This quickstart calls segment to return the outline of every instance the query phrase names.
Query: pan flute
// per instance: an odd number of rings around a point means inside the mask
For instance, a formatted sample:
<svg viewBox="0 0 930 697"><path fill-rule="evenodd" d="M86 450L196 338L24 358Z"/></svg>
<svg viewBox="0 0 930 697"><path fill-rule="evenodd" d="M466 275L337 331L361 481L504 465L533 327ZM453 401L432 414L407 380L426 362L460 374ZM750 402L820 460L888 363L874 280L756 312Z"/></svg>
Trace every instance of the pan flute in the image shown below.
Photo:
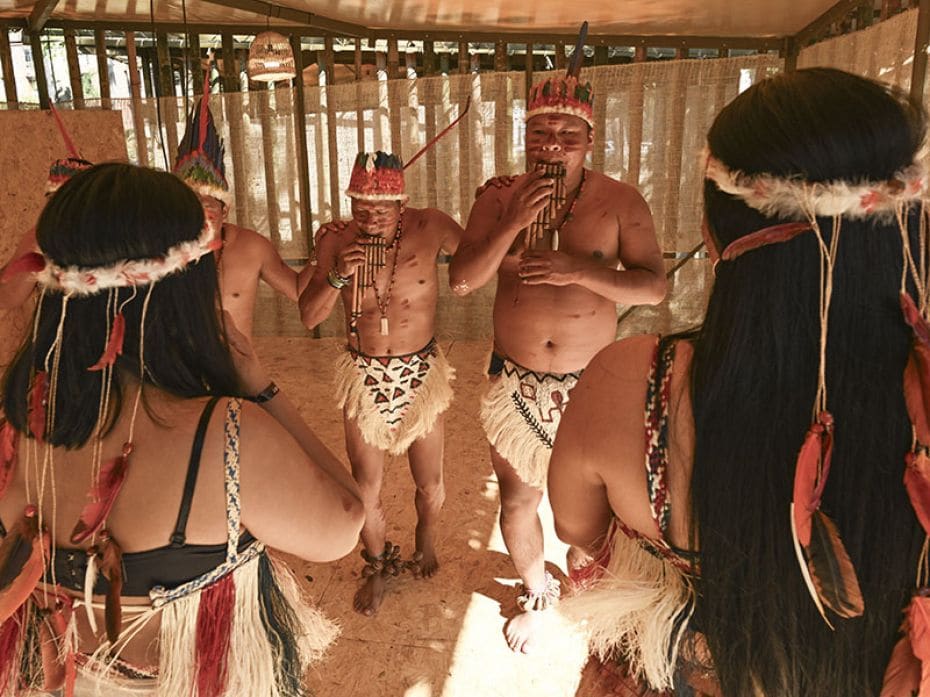
<svg viewBox="0 0 930 697"><path fill-rule="evenodd" d="M538 243L551 229L552 231L551 249L558 250L558 231L551 228L560 210L565 204L567 199L565 182L566 170L564 164L540 162L536 164L535 169L543 172L546 177L553 180L554 186L546 206L539 213L536 220L525 231L525 249L534 249Z"/></svg>

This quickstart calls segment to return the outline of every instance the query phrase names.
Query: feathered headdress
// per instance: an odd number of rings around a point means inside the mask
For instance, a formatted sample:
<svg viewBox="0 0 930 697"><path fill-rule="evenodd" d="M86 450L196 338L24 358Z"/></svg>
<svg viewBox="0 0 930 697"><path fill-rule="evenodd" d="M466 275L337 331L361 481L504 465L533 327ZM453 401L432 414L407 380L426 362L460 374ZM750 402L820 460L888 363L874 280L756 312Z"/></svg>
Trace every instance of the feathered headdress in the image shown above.
<svg viewBox="0 0 930 697"><path fill-rule="evenodd" d="M370 153L362 152L357 155L346 194L352 198L371 201L386 200L406 201L404 177L404 168L400 158L393 154L380 151Z"/></svg>
<svg viewBox="0 0 930 697"><path fill-rule="evenodd" d="M593 89L590 82L580 82L579 78L583 54L583 48L587 33L588 24L584 22L582 26L565 76L548 78L532 86L528 98L525 120L528 121L535 116L543 114L565 114L575 116L585 120L588 125L593 127Z"/></svg>
<svg viewBox="0 0 930 697"><path fill-rule="evenodd" d="M198 193L217 198L227 205L231 205L231 195L225 173L224 155L225 151L223 140L219 137L212 114L209 108L209 69L208 67L203 93L198 103L194 105L188 117L186 131L179 145L178 153L173 172Z"/></svg>
<svg viewBox="0 0 930 697"><path fill-rule="evenodd" d="M404 171L412 165L462 120L469 111L471 97L469 96L464 107L458 117L427 143L404 165L397 155L380 151L371 153L361 152L356 157L346 195L361 200L391 200L404 201L408 198L405 192Z"/></svg>

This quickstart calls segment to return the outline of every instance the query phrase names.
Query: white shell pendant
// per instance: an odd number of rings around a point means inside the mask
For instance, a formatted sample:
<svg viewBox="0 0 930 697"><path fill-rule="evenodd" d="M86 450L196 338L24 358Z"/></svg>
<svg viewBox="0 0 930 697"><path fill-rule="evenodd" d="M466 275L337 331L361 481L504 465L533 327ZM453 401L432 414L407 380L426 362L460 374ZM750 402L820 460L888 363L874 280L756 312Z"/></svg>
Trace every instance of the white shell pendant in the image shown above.
<svg viewBox="0 0 930 697"><path fill-rule="evenodd" d="M382 315L380 319L380 333L383 337L389 335L389 324L387 316Z"/></svg>

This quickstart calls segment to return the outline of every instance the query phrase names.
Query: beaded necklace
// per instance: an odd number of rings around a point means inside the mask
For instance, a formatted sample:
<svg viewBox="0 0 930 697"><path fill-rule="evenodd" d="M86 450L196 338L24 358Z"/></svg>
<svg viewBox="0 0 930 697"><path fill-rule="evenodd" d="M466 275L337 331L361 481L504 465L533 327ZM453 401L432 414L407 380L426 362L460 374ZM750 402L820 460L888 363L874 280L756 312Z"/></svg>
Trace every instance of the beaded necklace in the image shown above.
<svg viewBox="0 0 930 697"><path fill-rule="evenodd" d="M582 174L580 183L576 193L569 206L568 210L560 224L556 227L550 228L552 233L550 247L552 251L558 251L559 247L559 236L560 232L566 223L573 219L576 205L582 194L586 180L586 170L582 168Z"/></svg>
<svg viewBox="0 0 930 697"><path fill-rule="evenodd" d="M384 296L383 301L378 289L377 281L375 280L372 285L376 301L380 314L380 333L383 337L389 335L389 324L387 314L391 299L393 286L395 281L398 259L400 252L403 223L403 212L398 220L395 236L392 242L384 248L387 251L394 249L394 258L392 263L389 281Z"/></svg>

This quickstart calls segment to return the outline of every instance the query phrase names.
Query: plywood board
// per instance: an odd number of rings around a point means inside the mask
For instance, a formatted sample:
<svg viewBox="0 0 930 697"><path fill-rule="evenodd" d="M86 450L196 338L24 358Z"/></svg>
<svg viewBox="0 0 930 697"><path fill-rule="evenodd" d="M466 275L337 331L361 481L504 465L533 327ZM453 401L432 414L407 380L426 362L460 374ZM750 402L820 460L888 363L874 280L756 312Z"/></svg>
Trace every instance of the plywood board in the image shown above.
<svg viewBox="0 0 930 697"><path fill-rule="evenodd" d="M48 110L0 111L0 167L0 249L0 265L10 258L24 233L34 226L45 202L45 188L49 166L55 160L69 154L52 114ZM127 161L121 112L81 110L58 112L81 155L92 162ZM0 369L4 368L18 345L32 310L31 306L0 312Z"/></svg>

